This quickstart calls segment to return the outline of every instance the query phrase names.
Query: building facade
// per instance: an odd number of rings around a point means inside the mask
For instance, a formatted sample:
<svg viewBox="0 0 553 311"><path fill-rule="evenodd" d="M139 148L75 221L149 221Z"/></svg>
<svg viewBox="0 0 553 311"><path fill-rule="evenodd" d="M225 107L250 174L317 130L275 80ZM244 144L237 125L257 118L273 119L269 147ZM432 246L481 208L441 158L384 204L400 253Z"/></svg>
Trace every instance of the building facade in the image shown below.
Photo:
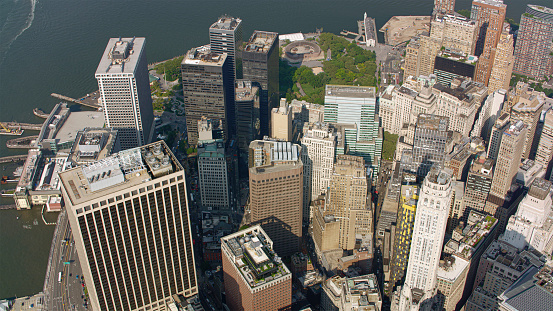
<svg viewBox="0 0 553 311"><path fill-rule="evenodd" d="M95 74L98 84L100 93L99 97L104 113L106 126L117 130L122 150L141 146L151 142L154 130L153 109L150 89L145 47L146 38L111 38L108 43Z"/></svg>
<svg viewBox="0 0 553 311"><path fill-rule="evenodd" d="M242 52L243 78L260 84L260 126L261 136L269 135L270 131L270 113L272 109L278 107L279 101L279 61L278 34L274 32L254 31Z"/></svg>
<svg viewBox="0 0 553 311"><path fill-rule="evenodd" d="M479 31L475 51L475 55L479 57L475 81L483 83L487 86L489 81L495 57L495 50L499 42L503 29L506 12L506 6L502 0L473 0L471 10L471 19L476 21Z"/></svg>
<svg viewBox="0 0 553 311"><path fill-rule="evenodd" d="M268 235L275 243L275 250L284 257L299 251L300 239L302 235L303 203L303 164L301 158L301 146L288 142L281 142L266 140L258 140L250 142L249 161L249 178L251 223L260 224Z"/></svg>
<svg viewBox="0 0 553 311"><path fill-rule="evenodd" d="M234 128L234 86L233 75L231 65L227 58L227 54L216 54L206 47L202 47L189 50L181 63L183 90L187 131L189 144L194 145L198 144L198 122L203 117L215 120L221 120L224 131L223 138L228 139L233 132Z"/></svg>
<svg viewBox="0 0 553 311"><path fill-rule="evenodd" d="M446 154L446 143L448 139L448 134L447 130L448 126L449 118L435 115L421 114L418 117L415 133L412 152L412 172L418 175L419 177L424 178L433 166L440 169L444 167L444 162Z"/></svg>
<svg viewBox="0 0 553 311"><path fill-rule="evenodd" d="M290 106L286 103L286 99L281 99L280 103L280 107L272 109L271 114L271 132L270 137L276 139L284 141L292 141L293 137L293 129L292 120L293 114Z"/></svg>
<svg viewBox="0 0 553 311"><path fill-rule="evenodd" d="M531 77L540 79L551 73L551 60L553 57L550 53L553 45L553 9L542 6L527 4L526 12L521 15L520 24L515 50L515 61L514 72L520 74Z"/></svg>
<svg viewBox="0 0 553 311"><path fill-rule="evenodd" d="M190 297L198 292L193 250L184 170L164 142L157 142L146 146L126 150L89 165L76 167L61 173L62 189L69 220L87 287L92 308L96 310L167 310L174 294Z"/></svg>
<svg viewBox="0 0 553 311"><path fill-rule="evenodd" d="M433 14L440 13L454 14L455 4L455 0L434 0L434 5Z"/></svg>
<svg viewBox="0 0 553 311"><path fill-rule="evenodd" d="M336 131L331 125L327 124L316 123L310 124L305 128L301 142L302 150L302 160L304 167L304 206L303 215L304 221L309 219L309 208L311 200L317 199L319 195L325 193L330 185L330 181L333 173L334 161L336 150Z"/></svg>
<svg viewBox="0 0 553 311"><path fill-rule="evenodd" d="M234 79L240 79L242 76L242 63L240 53L240 49L243 41L242 26L242 19L228 16L221 16L217 21L210 26L209 31L210 43L211 51L218 54L226 53L231 68L234 75Z"/></svg>
<svg viewBox="0 0 553 311"><path fill-rule="evenodd" d="M501 89L505 90L509 89L510 80L515 62L514 54L514 38L510 31L510 24L505 24L501 33L501 35L495 51L495 55L491 72L488 84L488 93L491 94Z"/></svg>
<svg viewBox="0 0 553 311"><path fill-rule="evenodd" d="M544 122L537 150L536 157L536 162L546 169L546 176L550 176L550 172L552 171L553 162L553 110L549 109L544 115Z"/></svg>
<svg viewBox="0 0 553 311"><path fill-rule="evenodd" d="M198 162L198 184L200 191L200 197L203 208L211 208L217 210L230 208L230 192L229 171L225 151L225 145L222 139L206 141L199 141L197 146Z"/></svg>
<svg viewBox="0 0 553 311"><path fill-rule="evenodd" d="M443 244L452 196L451 177L447 172L435 169L427 175L421 188L416 213L412 239L405 281L399 302L399 310L417 310L420 306L425 304L435 295L437 287L437 274L441 252Z"/></svg>

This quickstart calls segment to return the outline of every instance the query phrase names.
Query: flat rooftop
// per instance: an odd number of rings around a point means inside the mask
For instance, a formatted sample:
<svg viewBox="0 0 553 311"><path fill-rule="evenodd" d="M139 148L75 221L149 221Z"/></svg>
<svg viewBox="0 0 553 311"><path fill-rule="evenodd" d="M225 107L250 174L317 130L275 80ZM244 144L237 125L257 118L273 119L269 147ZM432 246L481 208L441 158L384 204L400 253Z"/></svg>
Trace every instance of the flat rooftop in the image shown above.
<svg viewBox="0 0 553 311"><path fill-rule="evenodd" d="M104 124L105 124L104 113L100 111L78 111L76 112L71 112L60 129L55 136L55 139L59 139L60 142L74 141L76 138L79 131L86 127L95 128L103 128Z"/></svg>
<svg viewBox="0 0 553 311"><path fill-rule="evenodd" d="M65 199L71 201L73 206L96 199L109 196L113 193L133 187L148 181L156 179L173 172L183 170L180 164L163 141L159 141L145 146L124 150L101 160L87 165L83 165L64 171L59 174L61 180L68 195Z"/></svg>
<svg viewBox="0 0 553 311"><path fill-rule="evenodd" d="M434 130L442 131L443 132L447 131L449 119L448 117L435 115L431 114L419 114L416 127L419 128Z"/></svg>
<svg viewBox="0 0 553 311"><path fill-rule="evenodd" d="M253 100L257 97L257 93L259 89L257 86L253 85L251 81L247 80L236 80L235 87L235 100L238 102L252 101Z"/></svg>
<svg viewBox="0 0 553 311"><path fill-rule="evenodd" d="M103 74L128 73L134 73L145 45L146 38L140 37L138 38L111 38L108 43L96 71L96 75Z"/></svg>
<svg viewBox="0 0 553 311"><path fill-rule="evenodd" d="M228 16L222 16L216 22L211 25L210 30L233 30L237 28L241 23L243 21L239 18L236 18Z"/></svg>
<svg viewBox="0 0 553 311"><path fill-rule="evenodd" d="M194 48L188 51L181 64L194 65L211 66L218 67L222 67L227 57L227 53L220 54L211 52L210 48L203 46L201 47Z"/></svg>
<svg viewBox="0 0 553 311"><path fill-rule="evenodd" d="M117 135L117 130L109 128L87 128L77 132L77 136L70 152L69 160L74 163L92 162L100 160L110 155L116 143Z"/></svg>
<svg viewBox="0 0 553 311"><path fill-rule="evenodd" d="M328 96L346 97L355 98L375 98L376 91L375 87L359 86L337 85L326 85L326 90L325 95Z"/></svg>
<svg viewBox="0 0 553 311"><path fill-rule="evenodd" d="M440 260L440 263L437 272L437 278L453 283L469 265L469 262L460 257L454 255L444 260Z"/></svg>
<svg viewBox="0 0 553 311"><path fill-rule="evenodd" d="M251 142L249 146L250 152L250 157L254 157L250 161L250 168L266 168L277 165L288 164L296 165L297 164L301 164L300 152L301 148L299 145L289 142L285 142L273 140L256 140Z"/></svg>
<svg viewBox="0 0 553 311"><path fill-rule="evenodd" d="M221 246L229 250L231 254L231 261L251 288L263 286L271 285L290 274L288 268L283 264L282 259L273 251L273 242L261 227L260 224L221 238Z"/></svg>
<svg viewBox="0 0 553 311"><path fill-rule="evenodd" d="M252 35L246 45L244 49L245 52L251 52L267 54L275 42L278 38L278 33L274 32L256 31Z"/></svg>

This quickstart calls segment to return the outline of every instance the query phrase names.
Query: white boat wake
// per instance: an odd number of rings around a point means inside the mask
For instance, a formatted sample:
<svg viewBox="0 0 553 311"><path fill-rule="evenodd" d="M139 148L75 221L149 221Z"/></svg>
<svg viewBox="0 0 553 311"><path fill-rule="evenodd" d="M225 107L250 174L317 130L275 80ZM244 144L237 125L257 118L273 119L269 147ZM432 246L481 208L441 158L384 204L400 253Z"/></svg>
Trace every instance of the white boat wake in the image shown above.
<svg viewBox="0 0 553 311"><path fill-rule="evenodd" d="M0 61L0 65L2 65L5 59L7 53L14 41L20 36L28 29L31 27L34 20L35 15L35 11L36 5L38 0L29 0L30 4L30 11L27 16L26 20L21 30L12 38L7 40L7 42L1 42L3 36L0 36L0 44L4 47L0 48L1 57ZM11 21L15 7L14 7L7 18L4 24L0 30L0 35L5 31L6 25L9 25Z"/></svg>

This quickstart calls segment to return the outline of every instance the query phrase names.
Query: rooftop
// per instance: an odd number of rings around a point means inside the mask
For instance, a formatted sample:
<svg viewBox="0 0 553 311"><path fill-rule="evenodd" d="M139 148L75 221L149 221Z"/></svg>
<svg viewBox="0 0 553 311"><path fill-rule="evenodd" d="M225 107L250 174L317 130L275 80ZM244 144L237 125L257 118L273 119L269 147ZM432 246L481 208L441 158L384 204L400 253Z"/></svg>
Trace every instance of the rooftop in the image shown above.
<svg viewBox="0 0 553 311"><path fill-rule="evenodd" d="M248 80L236 80L235 87L235 99L237 102L252 101L258 96L259 87L252 85L252 82Z"/></svg>
<svg viewBox="0 0 553 311"><path fill-rule="evenodd" d="M431 114L419 114L416 127L418 128L434 130L438 130L443 132L447 131L449 120L449 118L444 116L440 116Z"/></svg>
<svg viewBox="0 0 553 311"><path fill-rule="evenodd" d="M504 134L507 135L512 136L516 136L520 135L523 130L527 128L527 125L522 122L524 121L520 120L515 123L510 125L509 128L504 131Z"/></svg>
<svg viewBox="0 0 553 311"><path fill-rule="evenodd" d="M263 169L265 169L284 164L290 164L292 165L301 164L300 153L301 148L299 145L286 142L265 139L267 140L256 140L251 142L249 146L250 154L249 164L250 168L257 168L258 173Z"/></svg>
<svg viewBox="0 0 553 311"><path fill-rule="evenodd" d="M55 136L55 139L57 139L61 142L73 141L76 139L77 135L84 127L97 128L103 128L105 121L103 112L99 111L78 111L76 112L71 112L67 118L64 123Z"/></svg>
<svg viewBox="0 0 553 311"><path fill-rule="evenodd" d="M112 153L114 146L116 148L117 130L109 128L91 128L87 127L77 133L77 136L70 152L69 160L76 164L83 164L87 162L92 162L100 160L108 156Z"/></svg>
<svg viewBox="0 0 553 311"><path fill-rule="evenodd" d="M111 38L108 43L96 71L96 75L102 74L119 73L134 73L145 45L146 38L123 38Z"/></svg>
<svg viewBox="0 0 553 311"><path fill-rule="evenodd" d="M540 200L545 200L545 198L549 195L550 195L552 187L552 183L549 181L542 178L536 178L531 185L528 194Z"/></svg>
<svg viewBox="0 0 553 311"><path fill-rule="evenodd" d="M227 57L227 53L218 54L216 53L212 53L210 48L205 46L194 48L188 51L181 64L209 66L222 67Z"/></svg>
<svg viewBox="0 0 553 311"><path fill-rule="evenodd" d="M462 273L469 265L469 261L457 256L453 255L453 256L447 258L443 260L440 260L439 266L437 272L437 278L453 283L457 280Z"/></svg>
<svg viewBox="0 0 553 311"><path fill-rule="evenodd" d="M457 52L452 50L446 49L447 50L440 51L437 56L440 57L455 61L464 63L472 65L476 65L477 61L478 61L478 57L473 55L465 55L467 54Z"/></svg>
<svg viewBox="0 0 553 311"><path fill-rule="evenodd" d="M217 21L211 25L210 30L212 29L217 30L217 29L228 30L233 30L237 28L241 23L243 21L239 18L236 18L228 16L224 15L226 16L221 16Z"/></svg>
<svg viewBox="0 0 553 311"><path fill-rule="evenodd" d="M326 95L329 96L345 97L358 98L375 98L376 91L375 87L358 86L336 85L326 85Z"/></svg>
<svg viewBox="0 0 553 311"><path fill-rule="evenodd" d="M533 310L549 310L553 309L553 285L551 271L551 267L545 266L540 269L532 265L524 274L519 277L517 281L510 286L499 298L501 302L500 305L501 309L510 310L528 311Z"/></svg>
<svg viewBox="0 0 553 311"><path fill-rule="evenodd" d="M259 225L257 225L221 238L222 247L229 251L231 256L231 260L242 275L243 279L248 283L251 288L270 285L278 281L291 273L283 263L281 259L273 250L273 242Z"/></svg>
<svg viewBox="0 0 553 311"><path fill-rule="evenodd" d="M145 146L124 150L103 159L87 165L83 165L64 171L59 174L61 180L68 195L65 199L71 201L73 206L96 199L108 196L112 194L177 171L184 170L180 164L163 141L159 141Z"/></svg>
<svg viewBox="0 0 553 311"><path fill-rule="evenodd" d="M251 52L267 54L277 39L278 37L278 33L274 32L256 31L252 35L246 45L244 49L245 52Z"/></svg>

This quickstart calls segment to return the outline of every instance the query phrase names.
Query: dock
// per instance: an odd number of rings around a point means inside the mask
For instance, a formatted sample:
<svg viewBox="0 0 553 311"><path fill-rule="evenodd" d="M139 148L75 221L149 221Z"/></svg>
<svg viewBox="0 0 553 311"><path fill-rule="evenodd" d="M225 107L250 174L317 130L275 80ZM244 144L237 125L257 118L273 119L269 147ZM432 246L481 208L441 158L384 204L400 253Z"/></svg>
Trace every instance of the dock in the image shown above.
<svg viewBox="0 0 553 311"><path fill-rule="evenodd" d="M82 100L78 99L76 99L66 96L55 93L52 93L51 96L65 101L71 102L85 106L92 108L97 109L101 108L101 106L97 104L95 104L91 102L86 102Z"/></svg>
<svg viewBox="0 0 553 311"><path fill-rule="evenodd" d="M42 109L38 108L34 108L33 110L33 114L38 117L46 119L47 117L48 119L49 114L43 111Z"/></svg>
<svg viewBox="0 0 553 311"><path fill-rule="evenodd" d="M0 163L6 163L13 162L17 162L26 160L27 156L26 154L24 155L16 155L10 156L0 157Z"/></svg>
<svg viewBox="0 0 553 311"><path fill-rule="evenodd" d="M15 122L0 122L5 126L10 129L18 129L36 131L40 131L42 127L42 124L21 123Z"/></svg>
<svg viewBox="0 0 553 311"><path fill-rule="evenodd" d="M29 149L33 147L32 143L38 139L38 135L34 135L36 136L28 136L19 138L11 139L6 142L6 147L12 149L19 149L17 148L24 149Z"/></svg>

